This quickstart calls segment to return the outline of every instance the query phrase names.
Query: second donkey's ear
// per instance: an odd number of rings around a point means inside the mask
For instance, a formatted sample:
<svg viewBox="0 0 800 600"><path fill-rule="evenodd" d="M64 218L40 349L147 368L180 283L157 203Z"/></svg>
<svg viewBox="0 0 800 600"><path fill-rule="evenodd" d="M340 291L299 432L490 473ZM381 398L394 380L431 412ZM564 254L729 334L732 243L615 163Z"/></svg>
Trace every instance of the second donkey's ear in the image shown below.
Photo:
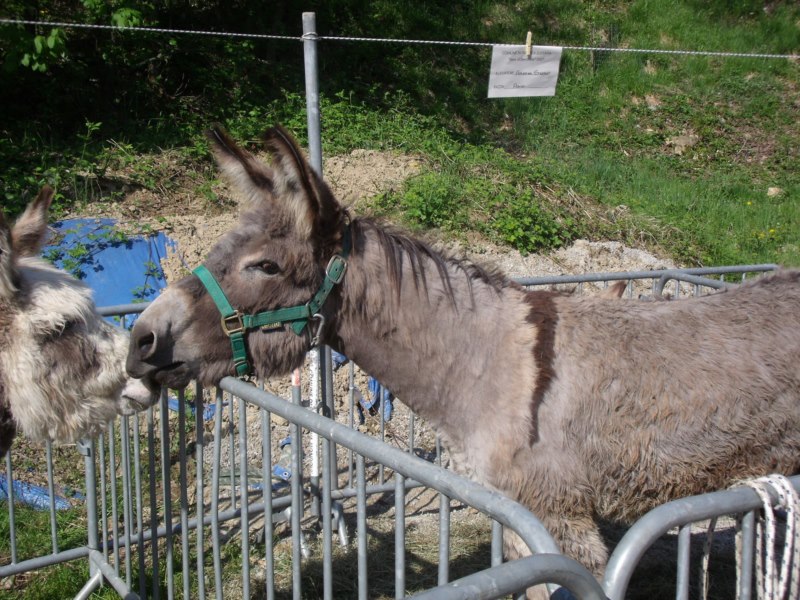
<svg viewBox="0 0 800 600"><path fill-rule="evenodd" d="M0 210L0 299L4 299L11 298L17 291L17 287L15 283L15 276L11 238L11 232L2 210Z"/></svg>
<svg viewBox="0 0 800 600"><path fill-rule="evenodd" d="M54 196L54 190L48 186L44 186L39 193L34 201L30 203L21 216L17 219L11 232L11 241L13 249L17 256L33 256L38 254L45 239L47 231L47 215Z"/></svg>

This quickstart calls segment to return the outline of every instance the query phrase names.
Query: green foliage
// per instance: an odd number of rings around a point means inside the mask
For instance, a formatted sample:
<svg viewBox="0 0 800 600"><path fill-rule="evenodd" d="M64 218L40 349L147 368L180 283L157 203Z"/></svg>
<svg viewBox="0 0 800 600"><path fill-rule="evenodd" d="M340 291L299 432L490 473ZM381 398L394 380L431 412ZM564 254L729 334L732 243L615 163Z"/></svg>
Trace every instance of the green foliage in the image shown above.
<svg viewBox="0 0 800 600"><path fill-rule="evenodd" d="M497 215L492 222L492 228L503 242L525 254L539 250L545 250L561 246L570 241L571 237L570 227L573 223L569 219L562 225L537 202L530 190L519 195L509 198L497 205Z"/></svg>
<svg viewBox="0 0 800 600"><path fill-rule="evenodd" d="M453 229L458 228L460 212L458 208L460 197L460 187L454 179L434 173L425 173L411 180L400 200L406 217L420 226L427 228L436 228L447 227Z"/></svg>
<svg viewBox="0 0 800 600"><path fill-rule="evenodd" d="M800 142L795 99L800 81L796 62L617 53L565 51L556 97L485 100L489 48L323 41L319 47L324 155L365 147L419 154L431 169L399 196L384 201L410 207L409 222L456 232L467 226L524 248L558 245L576 235L603 236L616 229L568 218L538 194L537 182L609 209L626 206L633 218L658 221L664 230L660 244L684 261L710 263L758 260L800 262L799 241L788 223L796 222L799 178L796 167ZM255 142L268 124L283 121L304 141L305 127L301 46L297 42L9 26L0 26L0 57L7 72L0 94L6 117L0 137L4 206L13 215L43 182L59 185L55 208L74 201L87 202L110 193L99 185L109 167L125 165L134 184L152 190L168 189L173 179L157 161L161 149L178 150L188 167L213 178L203 131L213 121L224 122L237 138ZM519 43L528 29L538 43L594 46L790 53L800 48L800 5L788 2L670 0L665 3L523 0L512 5L488 1L399 3L384 0L334 0L316 8L319 33L333 35ZM293 2L278 3L269 11L251 0L235 3L80 1L27 3L9 0L5 16L109 24L121 29L135 25L298 36L303 5ZM477 182L486 167L503 189L481 189ZM771 186L784 191L770 202L756 202L745 212L745 200L762 199ZM211 185L200 181L195 188L211 203L217 202ZM691 135L693 144L678 155L674 139ZM752 237L750 231L768 232L777 225L784 228L783 236ZM475 155L492 147L504 149L519 165L496 154ZM473 196L484 198L485 207L470 201Z"/></svg>
<svg viewBox="0 0 800 600"><path fill-rule="evenodd" d="M2 31L6 49L3 56L3 71L8 76L20 68L27 69L37 73L44 73L51 66L66 58L66 35L63 29L53 28L46 32L32 34L20 27L5 26L0 31Z"/></svg>

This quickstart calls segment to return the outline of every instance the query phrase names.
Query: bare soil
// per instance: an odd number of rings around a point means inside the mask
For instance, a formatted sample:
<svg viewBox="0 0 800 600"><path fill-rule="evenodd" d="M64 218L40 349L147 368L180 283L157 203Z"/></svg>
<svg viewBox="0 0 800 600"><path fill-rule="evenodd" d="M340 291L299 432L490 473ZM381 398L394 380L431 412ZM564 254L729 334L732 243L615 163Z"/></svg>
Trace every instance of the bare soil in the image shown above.
<svg viewBox="0 0 800 600"><path fill-rule="evenodd" d="M224 183L213 185L214 202L196 190L197 182L193 177L179 174L180 165L168 160L165 175L172 183L169 187L164 186L158 193L125 184L126 173L111 173L107 179L116 181L116 189L123 191L122 201L92 204L80 208L73 216L100 216L116 218L122 227L137 231L144 227L164 232L176 242L176 249L161 263L168 281L177 279L199 264L216 241L236 224L237 216L235 193ZM446 251L464 255L479 263L496 266L512 277L620 271L648 270L675 266L668 258L640 249L628 247L618 242L602 242L577 240L569 246L549 253L524 255L514 250L498 246L476 235L470 235L468 243L441 240L439 244ZM370 198L399 188L407 178L419 172L423 162L421 158L397 153L371 150L354 150L349 154L327 158L324 164L325 176L335 195L356 214L368 212Z"/></svg>

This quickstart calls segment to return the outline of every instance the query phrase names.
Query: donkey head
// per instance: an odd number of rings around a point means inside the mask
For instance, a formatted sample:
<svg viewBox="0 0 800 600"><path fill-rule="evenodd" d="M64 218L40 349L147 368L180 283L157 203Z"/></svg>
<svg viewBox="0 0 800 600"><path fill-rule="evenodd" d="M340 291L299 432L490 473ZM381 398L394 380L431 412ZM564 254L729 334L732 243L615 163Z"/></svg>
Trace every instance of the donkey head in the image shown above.
<svg viewBox="0 0 800 600"><path fill-rule="evenodd" d="M123 330L111 326L96 312L90 289L81 282L36 257L46 235L47 213L53 197L53 190L45 186L11 229L0 211L0 455L5 454L18 430L32 439L50 439L57 442L68 442L96 432L119 413L128 414L152 404L158 398L139 381L129 379L123 370L128 337Z"/></svg>
<svg viewBox="0 0 800 600"><path fill-rule="evenodd" d="M341 246L348 219L346 212L306 161L297 145L282 127L273 128L264 135L272 160L269 166L235 144L219 126L208 133L220 169L243 196L239 224L212 248L202 269L212 280L236 315L222 323L218 306L198 276L191 275L171 286L141 314L133 330L127 368L131 376L143 378L151 384L181 387L194 378L206 385L216 383L224 376L237 374L229 334L240 326L239 317L307 305L326 280L326 265ZM312 319L307 321L267 317L257 326L232 336L244 347L257 374L262 377L286 372L300 365L311 344L311 338L318 324ZM321 306L311 305L324 317L336 300L331 298Z"/></svg>

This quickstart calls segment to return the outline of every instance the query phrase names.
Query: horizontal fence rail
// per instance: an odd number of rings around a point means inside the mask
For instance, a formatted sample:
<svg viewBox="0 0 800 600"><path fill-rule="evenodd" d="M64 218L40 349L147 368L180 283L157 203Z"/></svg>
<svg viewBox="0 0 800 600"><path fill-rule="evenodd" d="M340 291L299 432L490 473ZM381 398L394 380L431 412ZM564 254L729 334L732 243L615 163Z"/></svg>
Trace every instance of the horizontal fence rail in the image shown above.
<svg viewBox="0 0 800 600"><path fill-rule="evenodd" d="M90 575L78 597L86 597L103 582L127 598L353 597L496 598L542 582L566 587L576 597L623 599L638 566L655 540L678 527L676 599L688 597L687 541L692 523L732 514L743 533L742 564L752 563L753 521L760 505L752 489L734 489L681 500L659 507L633 525L614 550L601 586L580 564L560 554L550 535L526 508L445 469L449 459L430 430L396 399L393 415L385 413L383 404L359 421L360 391L364 377L352 363L336 369L328 351L320 353L317 365L276 393L238 379L224 378L215 392L195 387L169 394L165 391L158 406L111 423L106 434L71 448L46 447L40 461L45 493L41 502L50 528L47 547L25 556L17 541L25 527L16 515L24 490L8 484L8 539L0 539L0 577L7 578L67 562L84 561ZM590 294L624 279L629 296L661 295L668 280L672 300L708 293L776 268L774 264L731 267L526 278L517 281L531 289L563 287ZM467 570L454 571L454 558L462 560L458 527L485 539L485 557ZM67 458L85 475L84 489L62 507L57 498L63 469L53 465ZM532 557L502 564L501 528L512 527L536 554ZM83 543L67 547L59 513L69 509L88 533ZM145 304L100 308L102 314L128 325ZM16 447L6 458L6 482L30 472L15 467ZM421 558L415 536L422 530L431 534L424 543L434 546L431 558ZM314 379L319 385L319 405L310 398ZM752 568L742 575L742 590L752 581ZM473 511L481 521L466 519Z"/></svg>

